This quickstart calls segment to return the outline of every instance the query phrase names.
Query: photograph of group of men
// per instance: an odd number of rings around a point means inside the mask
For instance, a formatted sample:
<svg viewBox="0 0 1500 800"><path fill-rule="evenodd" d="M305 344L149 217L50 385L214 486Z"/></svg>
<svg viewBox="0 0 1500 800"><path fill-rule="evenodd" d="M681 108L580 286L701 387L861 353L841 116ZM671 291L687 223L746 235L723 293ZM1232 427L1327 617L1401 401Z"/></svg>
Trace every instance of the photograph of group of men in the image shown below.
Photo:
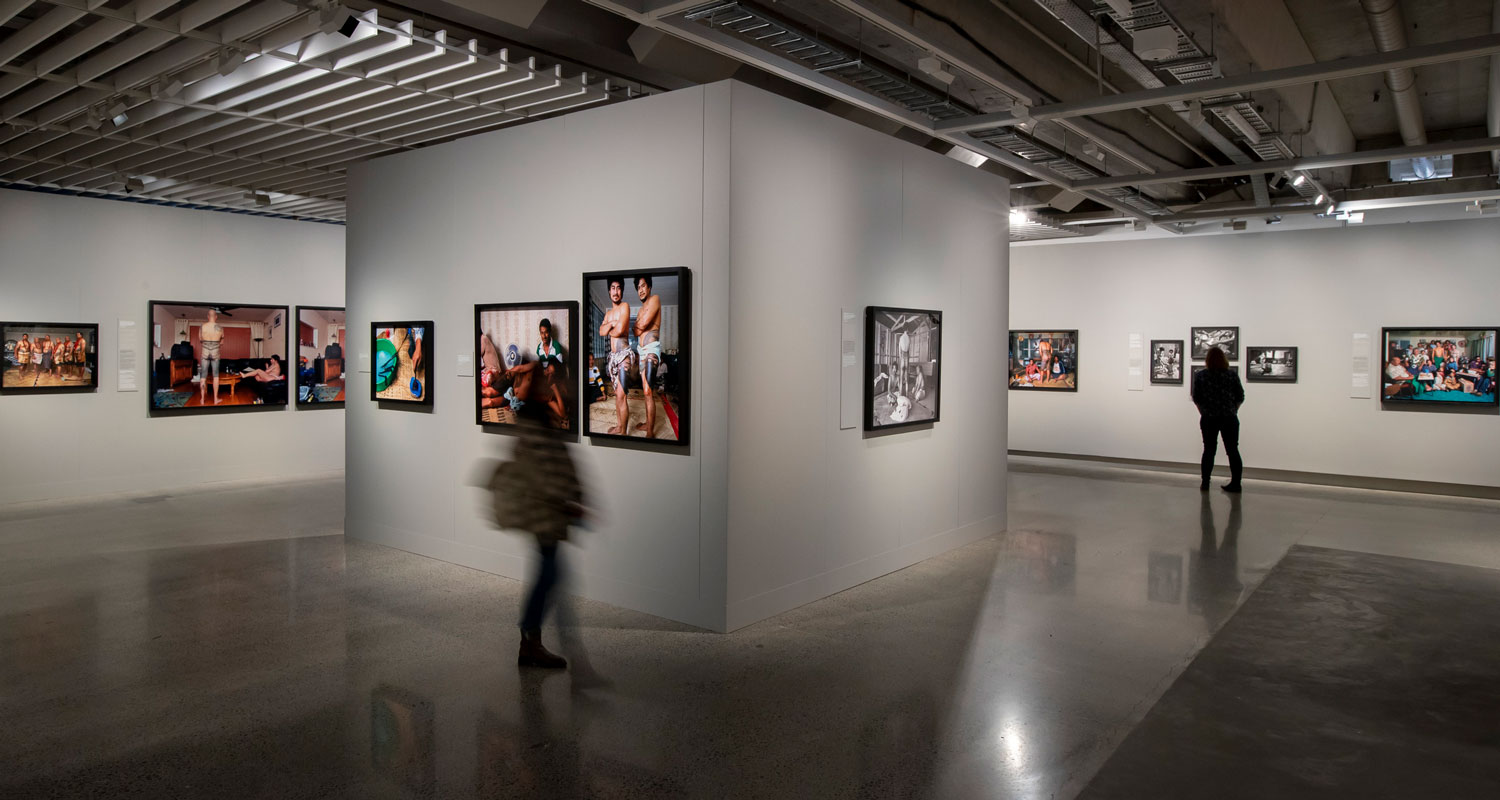
<svg viewBox="0 0 1500 800"><path fill-rule="evenodd" d="M324 405L343 404L346 399L345 358L344 350L346 313L344 308L302 306L297 308L298 330L297 369L297 405Z"/></svg>
<svg viewBox="0 0 1500 800"><path fill-rule="evenodd" d="M476 306L476 325L478 338L479 372L476 384L479 423L489 425L516 425L524 416L547 427L562 431L574 431L577 423L577 398L572 377L575 373L573 347L579 304L565 301L540 304L493 304Z"/></svg>
<svg viewBox="0 0 1500 800"><path fill-rule="evenodd" d="M872 430L903 425L938 421L940 414L941 311L928 310L868 307L866 324L867 337L866 372L867 382L865 429Z"/></svg>
<svg viewBox="0 0 1500 800"><path fill-rule="evenodd" d="M1246 347L1245 377L1248 382L1297 382L1297 347Z"/></svg>
<svg viewBox="0 0 1500 800"><path fill-rule="evenodd" d="M1410 329L1384 329L1385 351L1382 399L1388 402L1459 403L1496 403L1496 329L1458 329L1436 330Z"/></svg>
<svg viewBox="0 0 1500 800"><path fill-rule="evenodd" d="M97 325L46 323L8 323L0 323L0 339L3 343L3 372L0 376L0 388L8 390L41 389L89 389L97 386Z"/></svg>
<svg viewBox="0 0 1500 800"><path fill-rule="evenodd" d="M586 434L641 438L685 444L688 394L686 338L689 302L688 270L676 268L635 272L592 273L584 276L584 292L587 303L585 366Z"/></svg>
<svg viewBox="0 0 1500 800"><path fill-rule="evenodd" d="M153 409L189 409L260 405L287 405L288 383L291 372L287 362L289 308L282 306L199 304L152 302L152 358L150 403Z"/></svg>
<svg viewBox="0 0 1500 800"><path fill-rule="evenodd" d="M1077 348L1078 332L1074 330L1056 331L1010 331L1009 350L1009 389L1077 391Z"/></svg>

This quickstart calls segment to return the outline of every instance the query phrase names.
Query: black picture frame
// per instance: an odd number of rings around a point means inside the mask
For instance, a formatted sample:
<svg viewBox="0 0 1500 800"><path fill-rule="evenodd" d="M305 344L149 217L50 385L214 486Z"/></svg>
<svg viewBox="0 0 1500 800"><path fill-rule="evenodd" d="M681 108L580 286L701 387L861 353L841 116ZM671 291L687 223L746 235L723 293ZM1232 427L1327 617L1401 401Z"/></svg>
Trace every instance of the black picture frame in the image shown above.
<svg viewBox="0 0 1500 800"><path fill-rule="evenodd" d="M1198 374L1209 368L1204 364L1192 364L1190 371L1190 379L1195 379ZM1239 371L1239 365L1232 364L1229 369L1238 375Z"/></svg>
<svg viewBox="0 0 1500 800"><path fill-rule="evenodd" d="M0 394L90 393L98 389L98 377L99 324L93 323L73 323L6 321L0 323L0 345L4 345L4 351L0 353ZM89 379L87 383L79 382L70 385L67 381L58 385L40 386L35 385L40 378L40 370L33 377L33 386L27 386L17 383L6 385L5 378L10 374L13 367L18 371L24 371L24 367L13 360L12 343L19 343L21 334L34 335L38 330L55 331L65 331L71 333L87 332L88 347L83 364L86 368Z"/></svg>
<svg viewBox="0 0 1500 800"><path fill-rule="evenodd" d="M348 376L352 373L349 363L347 313L346 308L341 306L320 306L300 305L293 308L293 316L298 326L299 336L296 340L296 347L301 348L300 331L303 311L334 311L345 315L344 329L345 333L344 340L339 343L342 351L344 390L345 400L318 401L301 399L301 390L304 384L300 364L293 366L296 376L295 391L293 395L294 405L299 410L344 408L348 397ZM311 366L314 377L322 367L317 362L326 360L326 345L324 345L325 355L317 358ZM311 398L311 389L320 384L313 382L308 384Z"/></svg>
<svg viewBox="0 0 1500 800"><path fill-rule="evenodd" d="M1206 359L1208 350L1214 345L1223 346L1220 342L1204 343L1200 346L1200 331L1205 334L1222 331L1232 331L1232 346L1226 349L1227 360L1234 362L1239 361L1240 337L1240 328L1236 326L1193 326L1190 330L1191 361L1201 361Z"/></svg>
<svg viewBox="0 0 1500 800"><path fill-rule="evenodd" d="M582 275L580 313L580 359L587 357L587 362L581 361L578 368L583 384L578 403L581 417L580 433L593 439L623 441L667 447L686 447L690 445L692 402L692 320L693 290L691 269L682 266L587 272ZM658 278L674 278L677 282L677 344L675 354L670 354L672 347L664 346L663 353L666 369L663 375L663 391L669 399L662 405L668 412L666 422L674 427L675 439L662 439L592 430L590 408L596 400L593 393L602 389L590 376L590 370L596 367L595 344L602 339L594 322L595 310L604 311L594 301L591 288L593 282L604 281L606 288L611 278L624 278L626 302L638 296L634 287L635 277L648 276L654 281ZM610 380L605 369L600 369L600 382L607 401ZM606 363L608 348L604 347Z"/></svg>
<svg viewBox="0 0 1500 800"><path fill-rule="evenodd" d="M569 423L568 429L552 428L559 433L576 436L582 423L581 410L581 398L578 381L581 343L579 323L580 303L575 300L475 304L474 309L475 374L474 387L475 423L487 429L500 430L514 429L516 423L485 419L486 411L483 407L486 369L480 339L487 335L482 326L482 315L491 312L551 312L561 309L566 315L567 344L564 348L564 366L567 372L566 383L572 408L563 416ZM502 362L511 343L491 343L495 345ZM556 320L549 315L546 320L556 326ZM520 352L524 359L526 351L523 347Z"/></svg>
<svg viewBox="0 0 1500 800"><path fill-rule="evenodd" d="M1298 347L1284 346L1267 346L1257 347L1247 346L1245 350L1244 375L1246 382L1255 383L1297 383L1299 364ZM1290 358L1290 373L1277 375L1263 370L1274 365L1268 364L1264 366L1255 364L1260 355L1267 352L1276 353L1284 353L1288 355L1272 357L1280 359Z"/></svg>
<svg viewBox="0 0 1500 800"><path fill-rule="evenodd" d="M1488 338L1488 353L1477 354L1489 360L1495 359L1500 348L1500 326L1435 326L1382 327L1380 358L1377 368L1380 375L1380 400L1382 407L1428 408L1435 407L1458 408L1494 408L1500 404L1500 387L1495 386L1495 378L1490 378L1488 400L1427 399L1423 396L1430 393L1401 397L1401 385L1409 381L1393 380L1387 373L1392 354L1392 337L1431 338L1441 337L1445 340L1467 333L1485 334ZM1474 353L1466 353L1466 358L1474 357Z"/></svg>
<svg viewBox="0 0 1500 800"><path fill-rule="evenodd" d="M1149 347L1147 355L1149 380L1152 385L1182 385L1185 381L1186 366L1191 362L1187 357L1185 340L1161 339L1151 339L1149 343ZM1156 353L1158 345L1175 346L1177 353L1176 378L1166 377L1158 378L1156 371Z"/></svg>
<svg viewBox="0 0 1500 800"><path fill-rule="evenodd" d="M147 349L152 355L147 361L148 382L147 403L151 416L166 415L286 410L290 405L293 382L292 368L289 363L291 314L289 305L193 301L150 300L148 304ZM194 350L192 362L184 367L179 359L169 357L174 341L169 341L165 330L159 347L154 334L157 307L185 307L215 310L231 323L236 321L235 312L255 311L278 312L267 315L266 320L281 331L280 352L285 363L283 380L252 387L263 403L240 402L239 393L241 380L238 376L230 385L230 396L235 402L196 406L184 405L162 405L170 398L183 393L175 391L181 382L176 379L184 368L190 373L202 363L201 347ZM222 379L226 362L267 360L263 355L246 358L223 358L217 365ZM275 341L270 336L260 341Z"/></svg>
<svg viewBox="0 0 1500 800"><path fill-rule="evenodd" d="M885 431L920 426L931 426L941 421L942 382L942 310L884 306L867 306L865 314L864 354L863 430L867 432ZM928 352L927 363L932 364L932 375L927 377L921 361L909 361L904 367L916 366L921 383L914 394L921 396L908 401L908 407L931 398L931 416L897 422L879 422L876 407L878 400L893 395L890 376L885 369L877 376L877 361L884 353L877 345L876 326L880 321L881 315L897 318L897 326L903 325L905 318L910 317L919 324L925 321ZM875 392L877 382L882 376L887 379L887 392Z"/></svg>
<svg viewBox="0 0 1500 800"><path fill-rule="evenodd" d="M371 400L382 403L422 406L433 406L435 369L434 371L435 335L433 320L389 320L372 322L368 344L371 363L370 394ZM410 399L398 396L381 396L377 385L380 373L377 356L377 332L383 328L421 328L422 356L424 371L420 398ZM410 395L409 387L406 393Z"/></svg>
<svg viewBox="0 0 1500 800"><path fill-rule="evenodd" d="M1039 329L1012 329L1008 333L1007 356L1007 388L1012 391L1077 392L1080 381L1079 364L1081 353L1079 329ZM1070 340L1072 344L1071 352L1064 349L1062 363L1065 368L1063 374L1072 376L1071 384L1049 386L1041 385L1032 385L1017 377L1018 370L1024 375L1025 368L1023 362L1029 358L1018 343L1022 341L1047 340L1050 347L1056 348L1049 342L1059 338Z"/></svg>

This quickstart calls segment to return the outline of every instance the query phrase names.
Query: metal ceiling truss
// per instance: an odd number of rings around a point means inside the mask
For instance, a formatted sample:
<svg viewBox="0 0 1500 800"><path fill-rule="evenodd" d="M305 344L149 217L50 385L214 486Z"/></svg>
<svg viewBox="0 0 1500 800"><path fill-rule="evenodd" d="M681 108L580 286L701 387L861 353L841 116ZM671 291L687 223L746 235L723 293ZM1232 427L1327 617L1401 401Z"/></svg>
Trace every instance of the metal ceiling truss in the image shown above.
<svg viewBox="0 0 1500 800"><path fill-rule="evenodd" d="M646 88L527 59L511 61L506 50L487 52L475 41L449 42L445 31L421 31L412 20L389 22L372 10L356 13L324 0L0 0L0 23L27 22L0 42L0 182L9 185L332 222L344 220L346 169L352 162L649 92ZM347 35L338 31L351 17L357 24Z"/></svg>

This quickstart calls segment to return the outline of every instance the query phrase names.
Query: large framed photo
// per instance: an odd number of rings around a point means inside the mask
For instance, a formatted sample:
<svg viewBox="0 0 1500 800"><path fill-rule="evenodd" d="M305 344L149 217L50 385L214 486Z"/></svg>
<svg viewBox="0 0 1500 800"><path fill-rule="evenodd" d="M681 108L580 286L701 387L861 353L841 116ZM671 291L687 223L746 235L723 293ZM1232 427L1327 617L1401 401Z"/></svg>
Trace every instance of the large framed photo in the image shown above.
<svg viewBox="0 0 1500 800"><path fill-rule="evenodd" d="M1011 330L1009 334L1009 363L1008 368L1009 388L1015 390L1078 391L1078 330Z"/></svg>
<svg viewBox="0 0 1500 800"><path fill-rule="evenodd" d="M475 326L479 367L476 383L476 420L479 425L503 427L517 425L524 414L543 421L551 429L576 433L578 424L577 353L579 304L575 301L475 305Z"/></svg>
<svg viewBox="0 0 1500 800"><path fill-rule="evenodd" d="M431 320L419 321L379 321L371 323L371 396L374 401L431 405L433 390L430 365L434 342L434 325Z"/></svg>
<svg viewBox="0 0 1500 800"><path fill-rule="evenodd" d="M290 313L288 306L154 301L150 303L152 357L150 407L153 412L212 411L254 406L283 408L288 405L292 368L288 365Z"/></svg>
<svg viewBox="0 0 1500 800"><path fill-rule="evenodd" d="M1239 327L1192 327L1191 332L1191 356L1193 360L1200 361L1205 360L1210 349L1217 346L1224 350L1229 361L1237 361L1239 348Z"/></svg>
<svg viewBox="0 0 1500 800"><path fill-rule="evenodd" d="M7 393L38 392L90 391L97 389L98 324L83 323L0 322L0 340L3 344L3 353L0 357L0 391Z"/></svg>
<svg viewBox="0 0 1500 800"><path fill-rule="evenodd" d="M1150 383L1156 384L1181 385L1184 381L1183 365L1184 361L1184 340L1151 340L1149 352L1150 362Z"/></svg>
<svg viewBox="0 0 1500 800"><path fill-rule="evenodd" d="M865 342L865 393L864 430L871 431L934 423L940 421L942 311L870 306L866 309Z"/></svg>
<svg viewBox="0 0 1500 800"><path fill-rule="evenodd" d="M583 277L583 360L583 432L592 437L608 437L686 446L689 439L691 331L691 272L683 267L586 273Z"/></svg>
<svg viewBox="0 0 1500 800"><path fill-rule="evenodd" d="M346 365L344 347L347 343L345 324L345 309L341 307L299 306L297 310L296 401L298 408L342 407L346 399Z"/></svg>
<svg viewBox="0 0 1500 800"><path fill-rule="evenodd" d="M1496 362L1497 328L1383 328L1382 403L1389 405L1497 405Z"/></svg>
<svg viewBox="0 0 1500 800"><path fill-rule="evenodd" d="M1298 374L1298 349L1294 347L1247 347L1245 359L1245 380L1251 382L1296 383Z"/></svg>

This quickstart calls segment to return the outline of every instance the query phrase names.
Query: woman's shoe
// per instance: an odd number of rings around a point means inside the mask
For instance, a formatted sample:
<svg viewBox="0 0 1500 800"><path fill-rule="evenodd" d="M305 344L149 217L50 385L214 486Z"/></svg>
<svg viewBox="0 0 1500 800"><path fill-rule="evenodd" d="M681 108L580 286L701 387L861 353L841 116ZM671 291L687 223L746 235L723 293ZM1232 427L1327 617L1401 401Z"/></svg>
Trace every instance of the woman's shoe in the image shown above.
<svg viewBox="0 0 1500 800"><path fill-rule="evenodd" d="M1210 481L1204 479L1200 484L1200 491L1208 491L1210 488Z"/></svg>
<svg viewBox="0 0 1500 800"><path fill-rule="evenodd" d="M1222 486L1222 490L1229 493L1241 493L1242 490L1240 484L1236 483L1230 483Z"/></svg>

